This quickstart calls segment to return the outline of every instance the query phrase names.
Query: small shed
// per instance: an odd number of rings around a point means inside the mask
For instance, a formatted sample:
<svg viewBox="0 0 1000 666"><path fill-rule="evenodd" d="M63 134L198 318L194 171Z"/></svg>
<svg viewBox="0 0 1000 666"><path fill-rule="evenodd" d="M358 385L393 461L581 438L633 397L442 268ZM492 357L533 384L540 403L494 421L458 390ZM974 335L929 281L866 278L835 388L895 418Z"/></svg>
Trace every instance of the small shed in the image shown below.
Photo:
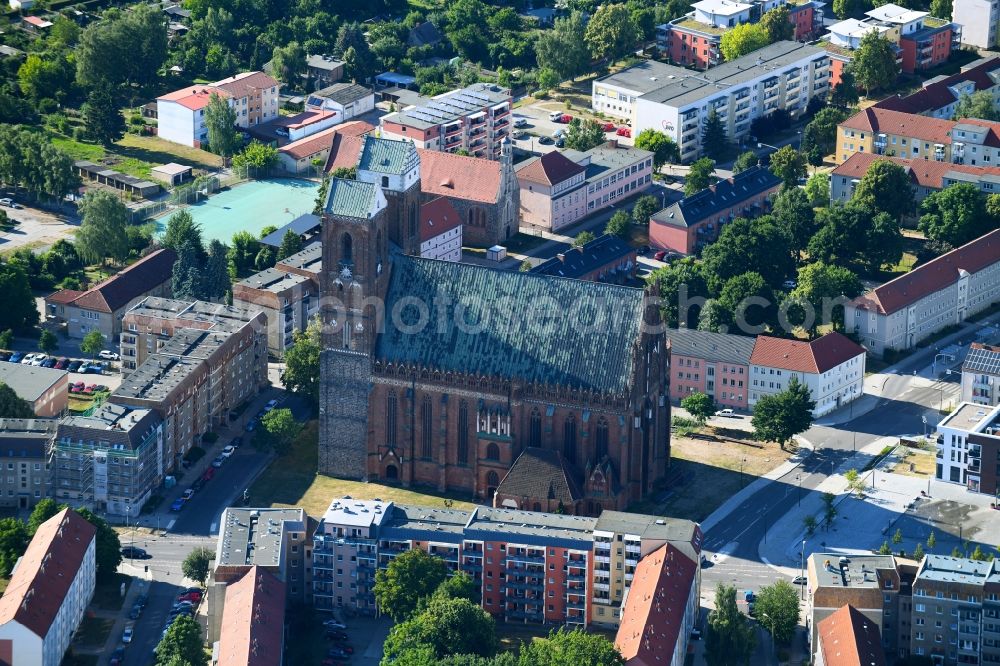
<svg viewBox="0 0 1000 666"><path fill-rule="evenodd" d="M175 163L169 163L152 168L150 174L151 178L155 180L171 186L179 185L192 177L192 167Z"/></svg>
<svg viewBox="0 0 1000 666"><path fill-rule="evenodd" d="M503 246L495 245L487 249L487 259L498 262L505 260L507 256L507 249Z"/></svg>

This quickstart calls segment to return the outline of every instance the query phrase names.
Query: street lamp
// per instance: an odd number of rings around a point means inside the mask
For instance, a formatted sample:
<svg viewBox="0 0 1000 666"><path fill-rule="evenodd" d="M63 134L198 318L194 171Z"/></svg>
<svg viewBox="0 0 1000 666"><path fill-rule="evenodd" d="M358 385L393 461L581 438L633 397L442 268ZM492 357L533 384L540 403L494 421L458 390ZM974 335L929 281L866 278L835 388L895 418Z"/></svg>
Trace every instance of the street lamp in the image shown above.
<svg viewBox="0 0 1000 666"><path fill-rule="evenodd" d="M744 486L744 475L743 468L745 461L746 463L746 459L744 456L741 460L740 472L741 484L741 490Z"/></svg>
<svg viewBox="0 0 1000 666"><path fill-rule="evenodd" d="M804 548L807 542L804 538L801 543L800 562L800 578L804 579ZM805 586L803 582L800 586L800 600L804 600L804 592Z"/></svg>
<svg viewBox="0 0 1000 666"><path fill-rule="evenodd" d="M801 507L801 474L797 472L796 479L798 483L798 507Z"/></svg>

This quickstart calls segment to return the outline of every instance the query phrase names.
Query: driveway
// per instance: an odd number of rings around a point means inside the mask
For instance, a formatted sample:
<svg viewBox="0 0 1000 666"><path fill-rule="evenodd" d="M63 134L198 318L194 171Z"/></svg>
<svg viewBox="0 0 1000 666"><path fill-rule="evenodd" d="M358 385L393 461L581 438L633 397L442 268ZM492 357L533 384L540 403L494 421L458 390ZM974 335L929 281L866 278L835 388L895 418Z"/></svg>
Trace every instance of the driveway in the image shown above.
<svg viewBox="0 0 1000 666"><path fill-rule="evenodd" d="M38 249L46 249L60 239L73 237L79 224L79 219L64 215L57 215L51 212L26 206L19 209L2 208L9 218L18 221L19 225L10 231L0 232L0 251L11 251L21 247L26 246Z"/></svg>

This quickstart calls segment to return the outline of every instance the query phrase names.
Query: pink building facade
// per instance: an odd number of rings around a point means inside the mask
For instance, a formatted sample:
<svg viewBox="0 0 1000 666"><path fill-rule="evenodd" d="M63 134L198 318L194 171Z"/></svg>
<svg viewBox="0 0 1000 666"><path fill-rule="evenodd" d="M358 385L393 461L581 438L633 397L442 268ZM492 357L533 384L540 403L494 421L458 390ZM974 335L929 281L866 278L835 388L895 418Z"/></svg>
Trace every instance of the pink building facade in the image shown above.
<svg viewBox="0 0 1000 666"><path fill-rule="evenodd" d="M690 394L698 392L711 396L719 407L744 411L748 409L748 396L750 357L756 340L752 337L682 328L670 331L668 335L671 345L671 398L676 404Z"/></svg>

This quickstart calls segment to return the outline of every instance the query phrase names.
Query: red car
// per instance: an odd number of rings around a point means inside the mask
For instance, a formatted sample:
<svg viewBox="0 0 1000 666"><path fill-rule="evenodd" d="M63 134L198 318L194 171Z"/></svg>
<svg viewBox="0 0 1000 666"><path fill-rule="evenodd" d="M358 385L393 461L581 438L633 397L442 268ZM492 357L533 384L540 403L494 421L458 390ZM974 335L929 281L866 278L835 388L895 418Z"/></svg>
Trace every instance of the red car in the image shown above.
<svg viewBox="0 0 1000 666"><path fill-rule="evenodd" d="M610 122L606 122L601 125L603 132L609 132L616 131L616 125Z"/></svg>
<svg viewBox="0 0 1000 666"><path fill-rule="evenodd" d="M202 596L201 592L196 591L192 591L179 595L176 600L178 602L182 602L187 601L196 604L200 603Z"/></svg>
<svg viewBox="0 0 1000 666"><path fill-rule="evenodd" d="M565 124L570 123L574 118L569 114L563 114L559 119L554 122Z"/></svg>
<svg viewBox="0 0 1000 666"><path fill-rule="evenodd" d="M631 128L623 126L617 129L616 134L623 137L630 138L631 136Z"/></svg>
<svg viewBox="0 0 1000 666"><path fill-rule="evenodd" d="M209 466L205 471L202 477L201 477L204 482L210 481L214 476L215 472L215 468Z"/></svg>
<svg viewBox="0 0 1000 666"><path fill-rule="evenodd" d="M665 250L657 251L654 255L654 259L658 261L662 261L665 259L666 255L667 254Z"/></svg>

